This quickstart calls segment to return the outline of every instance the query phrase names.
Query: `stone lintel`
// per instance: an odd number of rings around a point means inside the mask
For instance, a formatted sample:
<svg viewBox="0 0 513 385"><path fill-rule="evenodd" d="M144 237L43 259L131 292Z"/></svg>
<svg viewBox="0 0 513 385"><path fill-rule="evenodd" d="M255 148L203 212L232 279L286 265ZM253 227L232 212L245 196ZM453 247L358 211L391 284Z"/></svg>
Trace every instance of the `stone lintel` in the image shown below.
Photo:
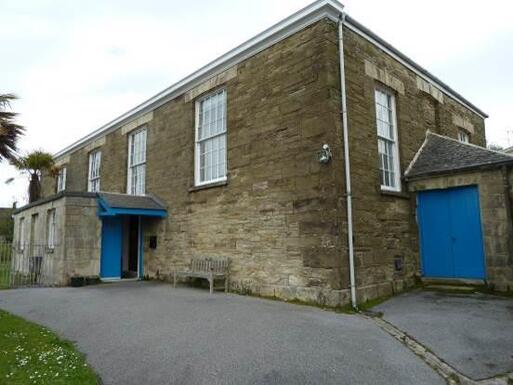
<svg viewBox="0 0 513 385"><path fill-rule="evenodd" d="M443 94L439 89L432 84L428 82L422 78L418 76L416 77L417 87L420 91L421 91L426 93L430 95L436 100L440 103L444 104L444 99Z"/></svg>
<svg viewBox="0 0 513 385"><path fill-rule="evenodd" d="M194 99L198 96L223 84L237 76L237 72L238 66L236 65L231 67L225 71L219 74L214 76L192 89L185 93L184 98L185 103L187 103Z"/></svg>
<svg viewBox="0 0 513 385"><path fill-rule="evenodd" d="M150 112L135 119L121 127L121 135L125 135L137 128L153 120L153 111Z"/></svg>
<svg viewBox="0 0 513 385"><path fill-rule="evenodd" d="M106 138L107 137L103 136L94 141L90 143L84 148L86 152L89 152L99 147L103 146L106 142Z"/></svg>
<svg viewBox="0 0 513 385"><path fill-rule="evenodd" d="M370 77L380 82L394 90L403 95L405 94L405 90L404 83L400 80L389 73L386 70L379 68L373 63L367 60L364 61L365 67L365 74Z"/></svg>
<svg viewBox="0 0 513 385"><path fill-rule="evenodd" d="M470 134L474 134L475 132L474 126L468 119L464 118L461 116L456 114L452 114L452 118L453 124L457 126L458 127L462 128L469 132Z"/></svg>

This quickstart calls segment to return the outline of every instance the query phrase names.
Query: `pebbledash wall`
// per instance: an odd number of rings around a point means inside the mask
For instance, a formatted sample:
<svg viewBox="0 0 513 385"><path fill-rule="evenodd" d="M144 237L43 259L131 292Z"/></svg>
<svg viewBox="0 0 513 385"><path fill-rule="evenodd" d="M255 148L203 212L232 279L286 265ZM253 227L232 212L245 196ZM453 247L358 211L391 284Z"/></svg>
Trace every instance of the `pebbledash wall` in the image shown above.
<svg viewBox="0 0 513 385"><path fill-rule="evenodd" d="M158 248L152 251L145 243L144 272L153 277L166 277L172 270L185 266L191 257L201 255L226 256L232 259L232 290L337 305L349 302L349 290L345 198L337 24L331 20L323 19L266 49L192 90L170 101L126 126L59 158L59 164L67 166L67 190L84 192L87 188L88 153L97 147L102 149L101 187L103 191L126 193L128 132L142 125L147 126L146 192L155 194L168 204L168 218L145 223L144 235L158 235ZM418 239L415 221L415 199L404 184L400 193L385 193L380 190L374 92L376 87L386 87L395 94L396 100L400 165L403 173L424 140L426 129L455 138L462 128L470 133L472 144L485 145L483 119L436 88L348 27L344 27L344 38L354 206L354 225L358 294L361 300L389 294L411 284L419 270ZM194 188L195 99L221 87L227 90L227 113L228 179L226 184L210 188ZM316 157L323 143L330 145L334 156L329 164L321 166ZM45 196L54 194L55 180L45 176L43 186ZM404 262L402 270L395 269L395 260Z"/></svg>

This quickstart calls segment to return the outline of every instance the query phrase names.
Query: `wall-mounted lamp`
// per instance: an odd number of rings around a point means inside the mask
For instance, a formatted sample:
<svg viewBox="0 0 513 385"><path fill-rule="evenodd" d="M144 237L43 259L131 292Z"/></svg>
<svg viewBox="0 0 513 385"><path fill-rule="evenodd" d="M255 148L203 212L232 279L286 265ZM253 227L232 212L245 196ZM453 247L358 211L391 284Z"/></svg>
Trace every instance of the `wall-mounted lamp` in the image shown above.
<svg viewBox="0 0 513 385"><path fill-rule="evenodd" d="M321 151L318 152L318 159L321 164L327 164L330 160L332 158L332 154L330 148L328 144L324 144Z"/></svg>

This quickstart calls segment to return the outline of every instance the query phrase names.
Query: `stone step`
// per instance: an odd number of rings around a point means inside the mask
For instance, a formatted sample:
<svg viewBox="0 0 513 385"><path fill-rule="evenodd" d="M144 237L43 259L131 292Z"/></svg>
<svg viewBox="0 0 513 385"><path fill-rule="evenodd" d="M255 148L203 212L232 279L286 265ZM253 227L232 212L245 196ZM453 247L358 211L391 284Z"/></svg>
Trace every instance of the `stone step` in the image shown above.
<svg viewBox="0 0 513 385"><path fill-rule="evenodd" d="M424 278L424 277L420 279L424 285L434 285L457 286L485 286L485 280L474 279L470 279L448 278Z"/></svg>
<svg viewBox="0 0 513 385"><path fill-rule="evenodd" d="M471 293L476 291L476 287L474 286L470 286L446 285L437 284L435 285L428 285L424 286L425 291L426 290L433 290L450 291L466 293Z"/></svg>
<svg viewBox="0 0 513 385"><path fill-rule="evenodd" d="M435 290L455 292L464 293L472 293L478 291L478 289L483 287L486 283L482 280L460 279L434 278L422 278L422 282L424 285L424 289L429 290Z"/></svg>

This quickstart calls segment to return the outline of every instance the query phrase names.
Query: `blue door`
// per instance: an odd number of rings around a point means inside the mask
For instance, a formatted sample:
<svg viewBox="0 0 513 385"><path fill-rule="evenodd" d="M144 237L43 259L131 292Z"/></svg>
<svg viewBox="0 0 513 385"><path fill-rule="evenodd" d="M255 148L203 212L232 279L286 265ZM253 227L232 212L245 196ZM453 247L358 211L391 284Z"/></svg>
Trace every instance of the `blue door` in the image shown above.
<svg viewBox="0 0 513 385"><path fill-rule="evenodd" d="M108 279L117 279L121 278L122 250L122 220L118 217L102 217L102 231L101 254L101 263L100 272L101 278Z"/></svg>
<svg viewBox="0 0 513 385"><path fill-rule="evenodd" d="M485 279L485 269L483 245L480 217L479 194L476 186L470 186L443 190L422 191L418 195L418 214L420 235L422 266L422 272L424 277Z"/></svg>

